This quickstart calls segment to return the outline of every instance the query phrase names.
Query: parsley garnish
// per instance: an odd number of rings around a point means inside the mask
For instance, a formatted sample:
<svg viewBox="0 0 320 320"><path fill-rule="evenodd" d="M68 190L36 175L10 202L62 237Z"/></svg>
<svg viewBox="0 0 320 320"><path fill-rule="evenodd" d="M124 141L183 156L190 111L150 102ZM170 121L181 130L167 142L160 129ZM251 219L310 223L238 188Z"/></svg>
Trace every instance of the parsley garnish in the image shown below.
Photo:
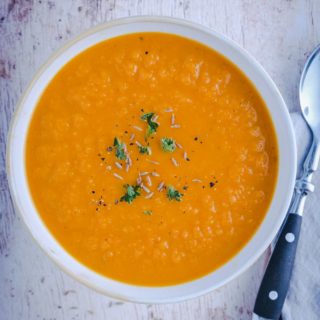
<svg viewBox="0 0 320 320"><path fill-rule="evenodd" d="M151 148L147 146L138 146L139 152L142 154L146 154L151 155L152 151L151 153Z"/></svg>
<svg viewBox="0 0 320 320"><path fill-rule="evenodd" d="M124 143L120 143L122 142L116 137L115 136L113 145L115 148L115 153L117 158L121 160L126 160L127 158L125 151L125 147Z"/></svg>
<svg viewBox="0 0 320 320"><path fill-rule="evenodd" d="M170 201L175 200L180 202L182 200L183 194L181 193L173 187L171 186L169 186L167 190L167 196Z"/></svg>
<svg viewBox="0 0 320 320"><path fill-rule="evenodd" d="M132 185L127 184L123 186L126 188L126 192L120 199L121 202L125 201L126 202L130 204L136 197L140 195L141 188L139 187L141 186L136 185L130 186Z"/></svg>
<svg viewBox="0 0 320 320"><path fill-rule="evenodd" d="M145 210L142 212L146 215L152 215L153 214L152 210Z"/></svg>
<svg viewBox="0 0 320 320"><path fill-rule="evenodd" d="M152 120L154 114L152 111L151 113L147 113L141 116L141 120L146 121L148 126L147 129L146 133L146 137L148 137L157 131L159 124Z"/></svg>
<svg viewBox="0 0 320 320"><path fill-rule="evenodd" d="M169 138L162 138L161 141L161 146L163 150L163 151L168 152L173 152L176 148L176 144L174 140L175 139Z"/></svg>

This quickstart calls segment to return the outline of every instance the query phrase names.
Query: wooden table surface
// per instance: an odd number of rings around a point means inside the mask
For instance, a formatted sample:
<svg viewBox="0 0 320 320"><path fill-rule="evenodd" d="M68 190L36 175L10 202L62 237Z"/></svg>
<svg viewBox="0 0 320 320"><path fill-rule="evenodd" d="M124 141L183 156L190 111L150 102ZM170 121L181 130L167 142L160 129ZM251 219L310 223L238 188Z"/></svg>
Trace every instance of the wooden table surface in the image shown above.
<svg viewBox="0 0 320 320"><path fill-rule="evenodd" d="M224 287L200 298L177 304L155 305L141 305L114 301L83 286L59 270L40 249L30 236L19 216L13 209L5 173L5 152L8 127L18 99L36 71L54 51L76 35L94 25L117 18L135 15L163 15L183 18L200 23L228 36L250 52L261 63L277 84L291 111L297 109L297 89L300 72L307 55L320 39L320 0L314 0L193 0L91 0L0 0L0 148L1 152L0 165L0 320L12 320L39 319L48 320L85 319L176 320L206 319L217 320L243 320L250 319L255 298L267 259L267 253L263 256L246 272Z"/></svg>

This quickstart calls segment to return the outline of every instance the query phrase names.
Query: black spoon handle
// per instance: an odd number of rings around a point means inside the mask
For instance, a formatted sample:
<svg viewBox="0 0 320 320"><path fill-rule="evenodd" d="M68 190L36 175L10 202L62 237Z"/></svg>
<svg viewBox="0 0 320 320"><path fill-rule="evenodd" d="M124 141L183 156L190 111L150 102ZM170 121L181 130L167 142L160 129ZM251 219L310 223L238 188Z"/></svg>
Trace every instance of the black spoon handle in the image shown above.
<svg viewBox="0 0 320 320"><path fill-rule="evenodd" d="M301 225L302 217L296 214L289 214L280 234L269 262L258 293L254 308L254 314L257 316L274 320L279 320L283 306L288 290L292 272Z"/></svg>

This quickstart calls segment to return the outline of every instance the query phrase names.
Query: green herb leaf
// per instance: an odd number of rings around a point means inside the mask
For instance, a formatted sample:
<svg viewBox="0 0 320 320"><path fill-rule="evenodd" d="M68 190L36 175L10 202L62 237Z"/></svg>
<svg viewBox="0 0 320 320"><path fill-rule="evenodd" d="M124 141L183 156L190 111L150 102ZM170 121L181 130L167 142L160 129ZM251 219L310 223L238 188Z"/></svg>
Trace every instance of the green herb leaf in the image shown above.
<svg viewBox="0 0 320 320"><path fill-rule="evenodd" d="M172 152L176 149L176 145L175 140L171 138L166 138L166 137L161 139L161 146L163 150L163 151L168 152Z"/></svg>
<svg viewBox="0 0 320 320"><path fill-rule="evenodd" d="M146 215L152 215L153 214L152 210L145 210L142 212Z"/></svg>
<svg viewBox="0 0 320 320"><path fill-rule="evenodd" d="M147 146L138 146L139 150L140 153L142 154L146 154L151 155L152 151L151 153L151 148Z"/></svg>
<svg viewBox="0 0 320 320"><path fill-rule="evenodd" d="M154 115L154 113L152 112L148 113L146 113L141 116L141 120L142 120L146 121L151 120Z"/></svg>
<svg viewBox="0 0 320 320"><path fill-rule="evenodd" d="M180 202L182 200L183 194L181 193L173 187L171 186L169 186L167 190L167 196L170 201L175 200Z"/></svg>
<svg viewBox="0 0 320 320"><path fill-rule="evenodd" d="M146 137L148 137L157 131L158 125L159 127L158 123L154 122L152 119L154 115L154 114L152 111L151 113L147 113L141 116L141 120L146 121L148 126L147 129L146 133Z"/></svg>
<svg viewBox="0 0 320 320"><path fill-rule="evenodd" d="M125 151L125 147L124 143L120 143L122 142L116 137L115 136L113 145L115 148L115 154L118 159L122 160L126 160L127 158Z"/></svg>
<svg viewBox="0 0 320 320"><path fill-rule="evenodd" d="M124 187L126 190L126 192L120 199L121 202L126 202L130 204L136 197L140 195L141 187L137 185L131 185L128 184L124 185Z"/></svg>

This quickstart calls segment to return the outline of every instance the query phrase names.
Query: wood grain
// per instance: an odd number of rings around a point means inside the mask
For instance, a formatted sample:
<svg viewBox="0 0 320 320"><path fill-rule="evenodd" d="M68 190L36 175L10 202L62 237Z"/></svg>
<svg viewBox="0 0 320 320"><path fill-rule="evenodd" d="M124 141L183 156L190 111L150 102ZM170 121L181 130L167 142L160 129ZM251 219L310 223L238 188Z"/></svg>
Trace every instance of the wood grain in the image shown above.
<svg viewBox="0 0 320 320"><path fill-rule="evenodd" d="M219 290L195 300L169 305L141 305L113 301L86 288L61 272L45 255L34 242L18 216L13 209L8 189L5 170L5 152L8 127L17 102L23 91L35 72L57 48L76 35L90 27L112 19L134 15L163 15L183 18L200 23L226 35L248 50L266 69L279 87L291 111L297 109L297 87L300 71L308 53L317 43L320 37L320 4L318 0L273 0L265 1L243 0L167 0L112 0L108 1L72 0L59 1L35 0L1 0L0 5L0 148L1 152L0 163L0 320L51 319L119 319L182 320L200 319L223 320L249 320L255 297L266 261L266 255L241 276Z"/></svg>

